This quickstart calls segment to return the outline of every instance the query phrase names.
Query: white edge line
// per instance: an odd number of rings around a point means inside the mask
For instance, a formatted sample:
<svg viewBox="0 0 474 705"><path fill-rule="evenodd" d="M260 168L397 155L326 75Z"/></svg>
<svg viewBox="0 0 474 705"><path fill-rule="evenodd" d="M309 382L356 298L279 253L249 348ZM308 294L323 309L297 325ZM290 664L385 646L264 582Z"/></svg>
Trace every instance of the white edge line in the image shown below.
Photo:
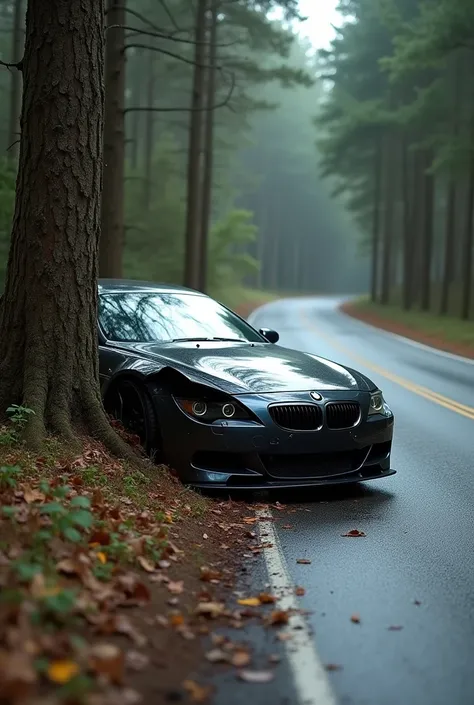
<svg viewBox="0 0 474 705"><path fill-rule="evenodd" d="M419 342L401 335L393 333L384 329L368 323L360 319L345 312L338 306L336 310L345 317L362 325L372 329L385 336L394 338L410 346L438 356L447 358L459 362L471 365L474 365L474 359L469 358L436 348ZM290 301L294 299L282 299L273 302L269 302L255 309L250 315L247 321L252 325L254 325L253 321L262 311L271 306L282 301Z"/></svg>
<svg viewBox="0 0 474 705"><path fill-rule="evenodd" d="M270 585L273 593L277 596L284 593L277 603L282 610L294 610L296 613L290 617L289 626L290 640L282 642L291 671L299 705L336 705L336 700L331 688L326 672L316 650L313 638L309 631L307 622L299 612L301 608L294 595L294 586L292 582L278 536L273 525L273 518L271 512L266 509L260 509L256 512L259 523L259 533L265 533L265 542L269 542L271 546L263 550Z"/></svg>

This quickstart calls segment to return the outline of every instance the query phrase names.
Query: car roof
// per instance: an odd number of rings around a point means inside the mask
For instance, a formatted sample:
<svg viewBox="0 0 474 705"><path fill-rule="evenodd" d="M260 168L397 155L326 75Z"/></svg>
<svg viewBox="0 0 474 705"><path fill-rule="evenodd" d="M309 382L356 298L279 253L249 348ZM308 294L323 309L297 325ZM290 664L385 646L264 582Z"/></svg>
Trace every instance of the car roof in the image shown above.
<svg viewBox="0 0 474 705"><path fill-rule="evenodd" d="M151 282L137 280L117 279L112 279L102 278L98 280L99 292L115 293L136 292L149 292L175 294L181 293L192 294L198 296L206 296L203 293L177 285Z"/></svg>

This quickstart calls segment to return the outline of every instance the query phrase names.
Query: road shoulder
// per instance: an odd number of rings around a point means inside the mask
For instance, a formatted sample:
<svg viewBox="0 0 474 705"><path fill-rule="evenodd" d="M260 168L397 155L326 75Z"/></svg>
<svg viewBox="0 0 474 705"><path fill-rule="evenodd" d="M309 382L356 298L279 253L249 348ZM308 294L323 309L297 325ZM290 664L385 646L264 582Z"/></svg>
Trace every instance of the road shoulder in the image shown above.
<svg viewBox="0 0 474 705"><path fill-rule="evenodd" d="M350 301L341 304L340 310L347 315L360 321L398 336L406 338L439 351L474 360L474 345L464 340L456 340L446 337L443 327L443 320L439 319L440 324L439 328L428 331L415 328L409 320L402 321L391 317L391 309L387 311L387 315L380 315L379 311L374 311L364 303Z"/></svg>

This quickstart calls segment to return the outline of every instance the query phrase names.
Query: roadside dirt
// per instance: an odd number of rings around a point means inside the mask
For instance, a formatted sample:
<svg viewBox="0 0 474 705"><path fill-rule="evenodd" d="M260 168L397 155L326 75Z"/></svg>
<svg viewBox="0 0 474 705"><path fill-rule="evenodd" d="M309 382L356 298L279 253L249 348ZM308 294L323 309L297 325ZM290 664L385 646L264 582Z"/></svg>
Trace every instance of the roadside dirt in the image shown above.
<svg viewBox="0 0 474 705"><path fill-rule="evenodd" d="M200 663L225 664L237 674L243 669L252 669L252 653L235 642L216 635L217 627L243 628L247 620L256 620L265 628L285 623L286 615L276 613L272 623L273 596L263 594L240 602L235 594L236 578L261 550L255 530L255 508L240 502L209 500L183 488L165 469L150 467L146 473L123 465L105 452L102 446L85 439L82 455L72 456L53 439L43 458L26 454L12 436L12 428L0 428L0 590L0 702L4 705L52 705L56 703L102 705L132 705L136 703L206 702L212 699L212 686L192 679Z"/></svg>
<svg viewBox="0 0 474 705"><path fill-rule="evenodd" d="M446 340L441 337L424 333L407 325L387 319L367 311L359 308L356 303L349 302L342 305L340 308L343 312L352 317L384 330L394 333L435 348L441 350L462 356L467 358L474 359L474 349L471 345L460 343L456 343Z"/></svg>

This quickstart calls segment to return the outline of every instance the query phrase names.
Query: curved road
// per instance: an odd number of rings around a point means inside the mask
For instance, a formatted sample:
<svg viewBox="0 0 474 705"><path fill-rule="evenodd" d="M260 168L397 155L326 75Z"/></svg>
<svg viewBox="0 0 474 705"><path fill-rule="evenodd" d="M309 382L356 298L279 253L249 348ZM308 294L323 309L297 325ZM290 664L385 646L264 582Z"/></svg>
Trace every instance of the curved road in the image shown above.
<svg viewBox="0 0 474 705"><path fill-rule="evenodd" d="M280 554L294 585L304 586L306 593L297 603L309 612L308 623L314 637L320 664L338 664L343 668L326 673L334 700L321 690L308 697L303 680L314 678L315 667L296 652L283 662L276 682L262 686L242 686L253 703L296 703L358 705L474 705L474 363L425 348L360 323L338 311L338 299L287 299L264 306L250 318L253 326L274 328L280 332L280 344L331 358L363 371L379 385L396 416L392 466L399 472L395 476L347 490L315 492L309 497L284 497L280 501L293 501L299 510L291 515L275 512L274 528L281 548ZM235 685L232 696L223 693L218 702L243 702ZM341 538L351 528L365 531L366 538ZM296 564L301 557L312 561L309 565ZM360 614L360 624L350 620L354 613Z"/></svg>

